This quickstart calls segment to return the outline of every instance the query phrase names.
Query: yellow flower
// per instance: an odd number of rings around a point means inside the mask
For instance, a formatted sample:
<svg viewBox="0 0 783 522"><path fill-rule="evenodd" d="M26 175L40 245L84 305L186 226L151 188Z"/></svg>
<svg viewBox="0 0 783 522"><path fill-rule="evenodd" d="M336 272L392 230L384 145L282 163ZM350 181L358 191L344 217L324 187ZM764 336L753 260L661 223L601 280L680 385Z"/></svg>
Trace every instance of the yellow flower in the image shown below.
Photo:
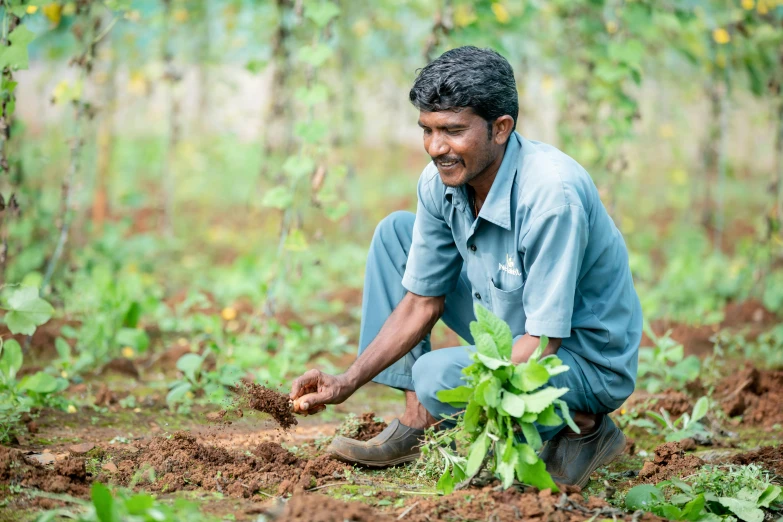
<svg viewBox="0 0 783 522"><path fill-rule="evenodd" d="M477 17L470 6L466 4L460 4L455 8L453 17L455 25L458 27L464 27L476 21Z"/></svg>
<svg viewBox="0 0 783 522"><path fill-rule="evenodd" d="M184 347L185 346L186 346L189 344L187 339L183 337L179 337L177 341L177 344Z"/></svg>
<svg viewBox="0 0 783 522"><path fill-rule="evenodd" d="M767 2L764 0L759 0L759 2L757 6L757 12L762 15L764 15L768 14L769 10L768 9Z"/></svg>
<svg viewBox="0 0 783 522"><path fill-rule="evenodd" d="M500 23L505 24L509 22L511 18L506 8L503 4L499 3L492 3L491 8L496 18Z"/></svg>
<svg viewBox="0 0 783 522"><path fill-rule="evenodd" d="M677 168L671 171L670 176L672 183L676 185L685 185L687 182L687 172L681 168Z"/></svg>
<svg viewBox="0 0 783 522"><path fill-rule="evenodd" d="M741 4L742 8L746 10L750 10L754 8L755 4L755 0L741 0Z"/></svg>
<svg viewBox="0 0 783 522"><path fill-rule="evenodd" d="M624 415L627 413L627 410L624 408L623 407L620 411L621 414Z"/></svg>
<svg viewBox="0 0 783 522"><path fill-rule="evenodd" d="M60 372L62 378L68 378L68 373L64 370L62 372L61 370L61 374Z"/></svg>
<svg viewBox="0 0 783 522"><path fill-rule="evenodd" d="M38 6L30 5L31 6L27 6L26 11L27 14L33 14L37 12L38 8Z"/></svg>
<svg viewBox="0 0 783 522"><path fill-rule="evenodd" d="M726 29L722 28L718 28L714 30L712 35L715 42L719 44L727 44L731 39L730 35Z"/></svg>
<svg viewBox="0 0 783 522"><path fill-rule="evenodd" d="M235 319L237 315L237 313L235 309L231 307L227 307L223 309L221 313L221 317L226 321L231 321Z"/></svg>
<svg viewBox="0 0 783 522"><path fill-rule="evenodd" d="M613 34L617 32L619 27L618 28L618 23L614 20L610 20L606 22L606 29L609 34Z"/></svg>
<svg viewBox="0 0 783 522"><path fill-rule="evenodd" d="M180 23L184 22L188 20L189 16L187 9L183 8L178 8L180 9L175 10L173 14L173 17L175 21Z"/></svg>
<svg viewBox="0 0 783 522"><path fill-rule="evenodd" d="M52 23L54 26L58 26L63 14L60 4L54 3L50 3L42 7L42 12Z"/></svg>
<svg viewBox="0 0 783 522"><path fill-rule="evenodd" d="M77 412L77 408L72 404L70 404L69 406L68 404L67 411L69 413L75 413Z"/></svg>
<svg viewBox="0 0 783 522"><path fill-rule="evenodd" d="M133 348L128 346L122 348L121 354L122 352L123 357L127 358L131 358L134 356L135 352Z"/></svg>

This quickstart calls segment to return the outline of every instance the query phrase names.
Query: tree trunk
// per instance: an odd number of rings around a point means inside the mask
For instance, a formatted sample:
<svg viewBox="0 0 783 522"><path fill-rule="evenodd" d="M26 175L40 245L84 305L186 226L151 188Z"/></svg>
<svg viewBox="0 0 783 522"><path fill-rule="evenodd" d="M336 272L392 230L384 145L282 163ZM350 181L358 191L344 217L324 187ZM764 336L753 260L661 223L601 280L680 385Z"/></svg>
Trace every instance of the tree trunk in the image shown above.
<svg viewBox="0 0 783 522"><path fill-rule="evenodd" d="M109 213L109 196L108 198L110 172L114 146L114 117L116 106L116 84L117 60L112 48L106 79L103 90L103 104L98 125L97 137L96 185L92 209L92 218L93 228L96 234L100 234L103 229L104 223Z"/></svg>

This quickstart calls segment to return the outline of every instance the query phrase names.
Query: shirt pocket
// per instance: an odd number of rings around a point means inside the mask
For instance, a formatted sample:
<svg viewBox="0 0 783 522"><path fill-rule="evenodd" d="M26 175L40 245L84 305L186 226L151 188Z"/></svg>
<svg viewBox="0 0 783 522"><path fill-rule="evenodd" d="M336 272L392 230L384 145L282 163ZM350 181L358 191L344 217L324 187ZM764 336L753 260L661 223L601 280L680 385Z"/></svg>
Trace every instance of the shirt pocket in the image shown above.
<svg viewBox="0 0 783 522"><path fill-rule="evenodd" d="M489 282L489 286L493 311L496 315L508 323L511 329L513 335L520 335L525 333L526 316L523 305L523 296L525 284L523 281L517 288L509 290L503 290L497 287L492 277Z"/></svg>

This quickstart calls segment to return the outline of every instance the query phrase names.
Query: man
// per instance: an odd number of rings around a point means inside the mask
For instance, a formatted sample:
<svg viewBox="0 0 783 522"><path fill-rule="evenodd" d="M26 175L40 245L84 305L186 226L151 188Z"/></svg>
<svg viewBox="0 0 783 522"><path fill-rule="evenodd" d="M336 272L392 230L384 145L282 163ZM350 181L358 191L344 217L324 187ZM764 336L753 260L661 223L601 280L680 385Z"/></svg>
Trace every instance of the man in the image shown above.
<svg viewBox="0 0 783 522"><path fill-rule="evenodd" d="M566 427L539 427L543 440L550 440L540 454L556 482L585 486L592 472L624 451L625 437L606 414L618 408L634 389L642 321L640 304L634 289L624 240L603 206L590 176L578 163L552 146L529 140L515 132L518 113L517 91L512 68L504 58L494 51L463 47L448 51L420 71L410 92L410 100L418 110L425 149L432 159L419 179L417 213L395 212L383 220L375 231L367 261L358 359L344 374L333 376L312 369L294 381L291 394L296 412L308 414L341 402L370 380L406 391L406 412L375 438L365 443L337 437L329 450L344 461L382 467L416 459L423 430L457 409L438 401L437 392L462 385L461 370L472 363L469 346L430 351L429 332L439 318L470 343L474 302L483 305L509 324L514 335L512 362L525 362L538 346L540 335L550 338L544 355L556 353L571 370L551 379L551 385L570 388L564 397L581 432L577 434Z"/></svg>

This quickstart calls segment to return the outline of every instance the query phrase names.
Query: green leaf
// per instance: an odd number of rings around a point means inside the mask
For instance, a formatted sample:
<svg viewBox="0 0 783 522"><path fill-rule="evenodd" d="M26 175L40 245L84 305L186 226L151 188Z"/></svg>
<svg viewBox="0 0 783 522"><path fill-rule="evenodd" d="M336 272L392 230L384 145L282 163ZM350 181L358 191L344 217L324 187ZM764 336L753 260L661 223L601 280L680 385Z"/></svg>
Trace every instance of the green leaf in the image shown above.
<svg viewBox="0 0 783 522"><path fill-rule="evenodd" d="M503 458L496 468L496 472L502 483L504 489L508 489L513 483L515 476L515 472L517 461L517 455L515 452L510 459Z"/></svg>
<svg viewBox="0 0 783 522"><path fill-rule="evenodd" d="M333 54L333 50L328 45L322 44L317 44L312 46L302 47L298 53L298 60L310 65L315 68L322 66Z"/></svg>
<svg viewBox="0 0 783 522"><path fill-rule="evenodd" d="M154 504L154 499L152 496L144 494L139 494L131 497L125 503L125 507L130 515L143 516Z"/></svg>
<svg viewBox="0 0 783 522"><path fill-rule="evenodd" d="M454 488L454 479L450 469L446 469L443 473L438 481L436 485L436 490L440 493L446 495L450 494Z"/></svg>
<svg viewBox="0 0 783 522"><path fill-rule="evenodd" d="M538 459L534 464L530 464L522 458L517 460L516 468L517 478L520 482L537 488L541 490L550 489L554 492L559 491L551 476L546 470L545 464L542 460Z"/></svg>
<svg viewBox="0 0 783 522"><path fill-rule="evenodd" d="M166 397L166 401L169 407L181 401L184 396L191 390L192 386L190 382L179 382L170 390Z"/></svg>
<svg viewBox="0 0 783 522"><path fill-rule="evenodd" d="M485 430L473 443L468 458L465 472L470 478L478 472L482 465L490 444L490 440Z"/></svg>
<svg viewBox="0 0 783 522"><path fill-rule="evenodd" d="M306 122L300 122L294 125L294 134L307 143L312 144L316 144L324 140L328 134L329 126L326 121L316 120Z"/></svg>
<svg viewBox="0 0 783 522"><path fill-rule="evenodd" d="M560 407L560 414L562 418L570 429L577 434L581 433L580 428L576 425L571 416L569 408L566 402L561 399L559 399L554 402Z"/></svg>
<svg viewBox="0 0 783 522"><path fill-rule="evenodd" d="M765 490L760 496L756 503L758 507L763 507L768 508L774 502L778 499L783 491L780 486L773 485L769 485Z"/></svg>
<svg viewBox="0 0 783 522"><path fill-rule="evenodd" d="M305 16L312 21L319 27L325 27L332 19L340 14L340 8L335 3L327 1L317 3L313 2L305 4Z"/></svg>
<svg viewBox="0 0 783 522"><path fill-rule="evenodd" d="M529 362L520 364L515 367L511 382L513 386L524 392L531 392L546 384L549 379L550 375L546 367L542 366L536 360L530 360Z"/></svg>
<svg viewBox="0 0 783 522"><path fill-rule="evenodd" d="M58 383L56 378L43 372L39 372L27 377L22 381L21 386L22 389L31 391L36 393L43 394L52 393L58 389Z"/></svg>
<svg viewBox="0 0 783 522"><path fill-rule="evenodd" d="M267 64L267 60L259 59L250 59L245 65L245 69L252 74L258 74L266 68Z"/></svg>
<svg viewBox="0 0 783 522"><path fill-rule="evenodd" d="M547 426L558 426L563 424L563 420L555 411L555 405L553 404L546 408L538 415L537 422L542 425Z"/></svg>
<svg viewBox="0 0 783 522"><path fill-rule="evenodd" d="M291 189L286 186L276 186L266 191L261 202L263 206L284 210L290 207L293 202L293 195Z"/></svg>
<svg viewBox="0 0 783 522"><path fill-rule="evenodd" d="M546 348L548 344L549 340L547 336L540 336L539 345L536 349L532 355L529 360L537 361L541 356L541 355Z"/></svg>
<svg viewBox="0 0 783 522"><path fill-rule="evenodd" d="M308 106L313 106L327 101L328 97L328 89L325 84L318 83L308 87L300 87L295 93L295 97Z"/></svg>
<svg viewBox="0 0 783 522"><path fill-rule="evenodd" d="M694 423L698 421L704 417L708 411L709 405L709 401L707 397L701 397L694 406L691 419L690 420L689 425Z"/></svg>
<svg viewBox="0 0 783 522"><path fill-rule="evenodd" d="M19 334L32 335L35 331L36 327L46 322L51 318L53 311L53 307L43 299L39 297L37 288L28 286L15 289L8 299L8 312L5 316L5 321L10 331L15 334Z"/></svg>
<svg viewBox="0 0 783 522"><path fill-rule="evenodd" d="M487 386L483 389L484 395L484 400L487 406L496 408L500 405L501 399L501 385L500 380L493 376L492 378L488 380Z"/></svg>
<svg viewBox="0 0 783 522"><path fill-rule="evenodd" d="M301 229L297 228L290 231L284 243L284 249L288 251L294 251L299 252L307 250L309 247L307 240L304 233Z"/></svg>
<svg viewBox="0 0 783 522"><path fill-rule="evenodd" d="M464 425L466 430L470 433L475 433L479 428L479 422L482 409L477 403L471 401L467 406L464 418Z"/></svg>
<svg viewBox="0 0 783 522"><path fill-rule="evenodd" d="M684 520L696 521L700 519L703 508L704 509L706 502L705 496L703 494L699 494L685 505L682 509L681 515Z"/></svg>
<svg viewBox="0 0 783 522"><path fill-rule="evenodd" d="M496 344L492 336L487 333L481 333L478 337L474 339L477 353L491 359L501 359L501 357Z"/></svg>
<svg viewBox="0 0 783 522"><path fill-rule="evenodd" d="M524 398L518 395L512 393L507 390L503 392L503 396L500 405L504 411L513 417L520 418L525 413L526 403Z"/></svg>
<svg viewBox="0 0 783 522"><path fill-rule="evenodd" d="M506 362L499 359L488 357L480 353L476 352L474 355L483 365L490 369L494 370L510 364L509 362Z"/></svg>
<svg viewBox="0 0 783 522"><path fill-rule="evenodd" d="M8 38L11 45L0 50L0 68L8 67L14 69L27 69L29 64L28 44L37 36L24 25L18 25L10 34Z"/></svg>
<svg viewBox="0 0 783 522"><path fill-rule="evenodd" d="M2 351L2 356L0 356L0 371L4 374L7 381L13 380L23 363L23 355L21 347L17 341L13 339L9 339L4 342L0 348Z"/></svg>
<svg viewBox="0 0 783 522"><path fill-rule="evenodd" d="M764 512L757 507L755 503L744 500L737 499L729 497L719 497L718 502L722 505L727 508L735 515L739 518L747 522L763 522L764 518Z"/></svg>
<svg viewBox="0 0 783 522"><path fill-rule="evenodd" d="M544 445L539 432L534 424L526 422L522 422L521 426L524 437L528 445L530 445L533 449L537 451Z"/></svg>
<svg viewBox="0 0 783 522"><path fill-rule="evenodd" d="M57 352L60 359L66 360L70 360L71 356L71 349L69 343L61 337L57 337L55 340L55 347Z"/></svg>
<svg viewBox="0 0 783 522"><path fill-rule="evenodd" d="M528 444L524 443L516 444L516 446L518 453L518 458L522 460L528 464L535 464L539 458L535 450Z"/></svg>
<svg viewBox="0 0 783 522"><path fill-rule="evenodd" d="M128 308L123 319L122 327L135 328L138 326L142 311L140 304L134 300Z"/></svg>
<svg viewBox="0 0 783 522"><path fill-rule="evenodd" d="M568 388L562 388L548 387L534 393L529 394L525 396L526 410L531 412L540 413L555 400L557 399L569 391Z"/></svg>
<svg viewBox="0 0 783 522"><path fill-rule="evenodd" d="M179 358L176 364L177 369L183 372L191 382L196 382L196 375L199 371L203 362L202 356L192 353L186 353Z"/></svg>
<svg viewBox="0 0 783 522"><path fill-rule="evenodd" d="M97 517L100 522L114 522L119 518L115 516L114 503L111 493L107 487L97 481L92 487L91 496Z"/></svg>
<svg viewBox="0 0 783 522"><path fill-rule="evenodd" d="M497 355L489 354L484 355L499 358L505 360L510 358L513 345L513 337L510 328L507 323L495 315L480 304L476 303L474 309L479 328L485 333L490 335L493 340L496 347Z"/></svg>
<svg viewBox="0 0 783 522"><path fill-rule="evenodd" d="M449 390L442 390L437 393L438 400L446 404L457 405L466 404L470 399L473 389L466 386L459 386Z"/></svg>
<svg viewBox="0 0 783 522"><path fill-rule="evenodd" d="M625 502L626 508L630 511L635 511L639 510L646 511L650 511L652 507L665 500L664 496L660 489L648 484L635 486L629 490L626 496Z"/></svg>
<svg viewBox="0 0 783 522"><path fill-rule="evenodd" d="M144 352L148 348L150 341L148 336L144 330L133 328L121 328L118 332L115 340L118 345L123 347L128 346L133 348L138 352Z"/></svg>

